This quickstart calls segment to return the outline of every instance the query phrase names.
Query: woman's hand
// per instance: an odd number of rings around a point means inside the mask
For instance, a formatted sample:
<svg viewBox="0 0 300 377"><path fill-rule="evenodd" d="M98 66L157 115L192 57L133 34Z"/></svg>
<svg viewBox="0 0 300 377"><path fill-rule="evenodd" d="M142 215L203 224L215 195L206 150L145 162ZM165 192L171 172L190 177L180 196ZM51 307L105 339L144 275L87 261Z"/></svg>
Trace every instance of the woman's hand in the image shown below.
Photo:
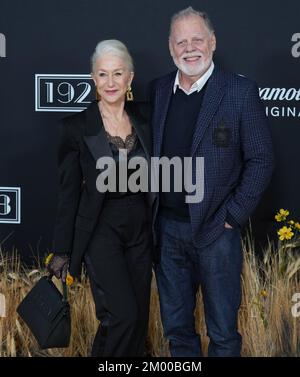
<svg viewBox="0 0 300 377"><path fill-rule="evenodd" d="M65 284L66 281L67 273L69 261L69 257L66 255L56 255L54 254L51 259L47 265L47 269L49 273L53 275L57 278L60 279L60 277Z"/></svg>

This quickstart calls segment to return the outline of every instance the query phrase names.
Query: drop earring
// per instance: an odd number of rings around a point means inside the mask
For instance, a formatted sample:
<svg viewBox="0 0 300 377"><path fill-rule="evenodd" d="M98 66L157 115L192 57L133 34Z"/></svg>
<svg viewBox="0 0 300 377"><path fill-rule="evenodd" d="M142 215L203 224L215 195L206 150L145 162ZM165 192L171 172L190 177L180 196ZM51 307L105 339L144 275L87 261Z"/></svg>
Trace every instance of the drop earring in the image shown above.
<svg viewBox="0 0 300 377"><path fill-rule="evenodd" d="M132 86L129 86L126 92L126 100L129 101L133 101L134 97L133 98L133 93L131 87Z"/></svg>

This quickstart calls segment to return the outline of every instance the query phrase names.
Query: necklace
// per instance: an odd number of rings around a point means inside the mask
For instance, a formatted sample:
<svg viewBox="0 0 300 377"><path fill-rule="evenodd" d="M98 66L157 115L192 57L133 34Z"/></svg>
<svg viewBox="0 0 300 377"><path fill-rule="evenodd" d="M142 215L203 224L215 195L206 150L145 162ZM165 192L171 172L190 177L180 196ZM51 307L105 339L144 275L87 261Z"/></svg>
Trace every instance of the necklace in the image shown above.
<svg viewBox="0 0 300 377"><path fill-rule="evenodd" d="M107 133L109 133L112 137L117 136L121 138L122 140L126 139L127 136L131 134L131 124L130 124L128 116L125 111L124 111L122 120L112 116L106 112L101 103L100 101L99 103L99 108L103 123L105 129Z"/></svg>

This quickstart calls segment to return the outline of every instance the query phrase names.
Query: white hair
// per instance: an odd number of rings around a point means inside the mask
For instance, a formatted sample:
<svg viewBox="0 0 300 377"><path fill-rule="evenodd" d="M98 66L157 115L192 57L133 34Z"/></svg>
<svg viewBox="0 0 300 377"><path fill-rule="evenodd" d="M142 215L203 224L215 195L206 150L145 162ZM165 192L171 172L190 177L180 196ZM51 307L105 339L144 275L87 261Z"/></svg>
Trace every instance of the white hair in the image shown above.
<svg viewBox="0 0 300 377"><path fill-rule="evenodd" d="M121 41L112 39L110 40L104 40L98 43L92 56L91 57L91 65L92 71L93 73L96 61L96 60L105 54L108 53L118 57L122 59L123 63L127 66L130 72L133 72L134 70L133 60L126 46Z"/></svg>
<svg viewBox="0 0 300 377"><path fill-rule="evenodd" d="M171 37L173 26L176 21L179 20L192 16L197 16L202 18L206 26L211 33L214 33L214 28L212 23L208 16L205 12L201 12L194 9L190 6L189 7L182 10L172 16L170 26L169 37Z"/></svg>

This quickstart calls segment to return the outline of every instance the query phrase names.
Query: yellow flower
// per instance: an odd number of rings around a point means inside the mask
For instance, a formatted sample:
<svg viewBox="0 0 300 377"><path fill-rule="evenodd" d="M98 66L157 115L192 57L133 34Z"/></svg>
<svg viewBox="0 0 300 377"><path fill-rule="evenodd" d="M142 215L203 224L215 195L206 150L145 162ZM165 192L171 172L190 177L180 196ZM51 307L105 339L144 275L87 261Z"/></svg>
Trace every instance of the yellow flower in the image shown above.
<svg viewBox="0 0 300 377"><path fill-rule="evenodd" d="M260 295L265 298L266 296L267 298L268 294L266 290L261 290Z"/></svg>
<svg viewBox="0 0 300 377"><path fill-rule="evenodd" d="M290 225L294 225L295 224L293 220L290 220L289 223Z"/></svg>
<svg viewBox="0 0 300 377"><path fill-rule="evenodd" d="M46 257L45 261L45 265L47 266L51 260L54 254L55 253L51 253Z"/></svg>
<svg viewBox="0 0 300 377"><path fill-rule="evenodd" d="M288 210L280 209L278 213L275 216L276 221L278 222L285 221L288 215L289 215L289 211Z"/></svg>
<svg viewBox="0 0 300 377"><path fill-rule="evenodd" d="M291 227L283 226L277 233L281 241L285 240L289 240L293 237L294 233L293 234L292 229Z"/></svg>
<svg viewBox="0 0 300 377"><path fill-rule="evenodd" d="M300 230L300 223L296 222L294 225L297 230Z"/></svg>
<svg viewBox="0 0 300 377"><path fill-rule="evenodd" d="M288 210L280 209L279 212L281 215L287 217L289 215L289 211Z"/></svg>
<svg viewBox="0 0 300 377"><path fill-rule="evenodd" d="M72 276L68 273L66 278L66 282L67 286L71 286L73 284L74 280Z"/></svg>

